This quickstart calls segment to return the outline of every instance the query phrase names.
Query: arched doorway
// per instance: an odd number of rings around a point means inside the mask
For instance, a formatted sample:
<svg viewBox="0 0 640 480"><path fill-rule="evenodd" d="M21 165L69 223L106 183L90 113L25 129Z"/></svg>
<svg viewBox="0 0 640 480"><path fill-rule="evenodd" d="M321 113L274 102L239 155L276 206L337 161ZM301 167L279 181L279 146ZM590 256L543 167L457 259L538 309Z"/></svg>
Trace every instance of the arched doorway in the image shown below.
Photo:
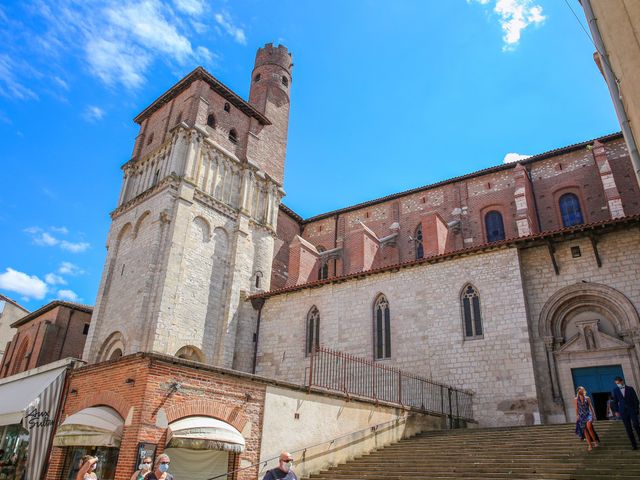
<svg viewBox="0 0 640 480"><path fill-rule="evenodd" d="M582 282L561 289L548 300L541 313L538 326L539 334L545 343L553 396L555 401L563 404L566 421L576 420L573 402L577 385L585 386L593 399L599 417L603 415L608 394L613 388L613 377L621 374L631 383L638 383L640 343L640 321L636 309L626 296L613 288L600 284Z"/></svg>

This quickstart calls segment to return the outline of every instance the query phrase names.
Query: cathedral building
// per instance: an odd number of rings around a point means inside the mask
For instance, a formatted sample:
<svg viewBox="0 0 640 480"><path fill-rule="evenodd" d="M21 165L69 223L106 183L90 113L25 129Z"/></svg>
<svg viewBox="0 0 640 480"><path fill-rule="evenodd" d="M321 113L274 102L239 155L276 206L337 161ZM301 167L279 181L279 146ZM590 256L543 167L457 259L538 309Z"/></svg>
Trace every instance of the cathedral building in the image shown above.
<svg viewBox="0 0 640 480"><path fill-rule="evenodd" d="M140 127L131 158L125 165L122 188L107 240L108 252L83 356L92 365L139 352L152 352L298 384L306 383L314 350L322 346L469 390L473 395L473 417L480 425L493 426L569 421L574 415L571 402L578 384L591 391L600 416L614 376L623 374L631 384L640 382L640 288L640 193L622 134L614 134L550 151L513 164L502 165L305 219L282 204L293 57L284 46L267 45L258 50L247 102L199 66L135 118Z"/></svg>

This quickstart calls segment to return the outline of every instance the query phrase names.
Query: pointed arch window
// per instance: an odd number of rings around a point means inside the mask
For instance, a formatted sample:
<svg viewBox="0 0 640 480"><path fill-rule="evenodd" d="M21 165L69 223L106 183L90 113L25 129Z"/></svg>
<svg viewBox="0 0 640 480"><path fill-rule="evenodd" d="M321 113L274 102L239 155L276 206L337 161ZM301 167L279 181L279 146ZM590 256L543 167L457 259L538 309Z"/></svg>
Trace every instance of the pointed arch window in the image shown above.
<svg viewBox="0 0 640 480"><path fill-rule="evenodd" d="M317 348L320 346L319 339L319 328L320 316L319 311L317 307L313 306L308 313L307 317L306 328L306 337L305 356L309 356L312 352L314 347Z"/></svg>
<svg viewBox="0 0 640 480"><path fill-rule="evenodd" d="M236 144L238 141L238 135L236 130L235 129L231 129L229 133L228 138L232 143Z"/></svg>
<svg viewBox="0 0 640 480"><path fill-rule="evenodd" d="M565 227L569 227L582 224L584 222L578 197L572 193L567 193L560 196L559 203L563 226Z"/></svg>
<svg viewBox="0 0 640 480"><path fill-rule="evenodd" d="M488 212L485 216L485 226L487 238L487 242L493 242L503 240L505 239L505 233L503 219L502 214L496 210Z"/></svg>
<svg viewBox="0 0 640 480"><path fill-rule="evenodd" d="M374 356L376 360L387 358L391 358L391 343L390 320L390 310L388 301L384 295L380 295L376 300L374 307Z"/></svg>
<svg viewBox="0 0 640 480"><path fill-rule="evenodd" d="M213 114L209 114L207 118L207 126L211 128L215 128L215 117Z"/></svg>
<svg viewBox="0 0 640 480"><path fill-rule="evenodd" d="M422 222L417 227L414 234L415 250L416 255L416 259L420 259L424 257L423 235L422 228Z"/></svg>
<svg viewBox="0 0 640 480"><path fill-rule="evenodd" d="M483 328L481 314L479 293L473 285L469 284L462 290L461 301L463 320L464 336L466 339L481 338L483 334Z"/></svg>

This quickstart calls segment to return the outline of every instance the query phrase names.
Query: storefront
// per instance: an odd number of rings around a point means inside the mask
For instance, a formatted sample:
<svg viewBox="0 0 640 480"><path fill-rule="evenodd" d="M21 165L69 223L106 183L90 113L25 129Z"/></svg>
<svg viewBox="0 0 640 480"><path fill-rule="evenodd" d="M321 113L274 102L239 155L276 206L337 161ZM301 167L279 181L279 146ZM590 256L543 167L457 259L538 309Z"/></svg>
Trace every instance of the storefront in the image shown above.
<svg viewBox="0 0 640 480"><path fill-rule="evenodd" d="M73 359L65 359L0 380L0 449L5 451L0 470L0 479L5 480L40 479L50 450L52 432L58 414L67 372L79 362Z"/></svg>
<svg viewBox="0 0 640 480"><path fill-rule="evenodd" d="M81 460L84 455L91 455L98 458L98 465L95 474L102 480L114 480L122 436L124 421L120 415L112 408L105 406L98 406L84 409L66 418L56 431L53 443L55 447L65 447L65 457L62 478L66 480L74 480L81 464Z"/></svg>
<svg viewBox="0 0 640 480"><path fill-rule="evenodd" d="M215 418L200 416L193 416L180 419L168 425L165 453L171 457L171 471L178 478L188 478L192 480L203 480L225 474L229 469L230 457L243 452L245 447L245 441L241 433L231 425Z"/></svg>

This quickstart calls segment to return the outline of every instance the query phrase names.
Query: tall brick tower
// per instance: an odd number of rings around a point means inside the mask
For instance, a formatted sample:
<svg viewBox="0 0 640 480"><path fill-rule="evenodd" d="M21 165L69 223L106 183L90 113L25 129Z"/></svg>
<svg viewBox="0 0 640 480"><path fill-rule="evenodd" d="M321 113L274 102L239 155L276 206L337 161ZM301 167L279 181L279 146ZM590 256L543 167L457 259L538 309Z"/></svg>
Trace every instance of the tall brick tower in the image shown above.
<svg viewBox="0 0 640 480"><path fill-rule="evenodd" d="M283 181L289 116L290 98L289 92L292 80L291 71L293 66L292 57L287 48L281 45L275 47L271 44L267 44L257 52L252 78L249 101L271 121L272 126L264 131L257 125L260 137L259 141L250 141L249 157L255 157L262 169L280 185Z"/></svg>
<svg viewBox="0 0 640 480"><path fill-rule="evenodd" d="M124 177L117 208L111 213L112 221L107 241L108 252L83 357L90 362L103 361L139 351L153 351L227 367L233 367L236 345L243 351L252 351L250 332L238 333L238 310L247 294L269 288L277 217L282 191L288 122L292 61L286 47L269 45L258 50L252 78L251 101L246 102L199 66L145 109L135 120L140 126L131 159L123 165Z"/></svg>

